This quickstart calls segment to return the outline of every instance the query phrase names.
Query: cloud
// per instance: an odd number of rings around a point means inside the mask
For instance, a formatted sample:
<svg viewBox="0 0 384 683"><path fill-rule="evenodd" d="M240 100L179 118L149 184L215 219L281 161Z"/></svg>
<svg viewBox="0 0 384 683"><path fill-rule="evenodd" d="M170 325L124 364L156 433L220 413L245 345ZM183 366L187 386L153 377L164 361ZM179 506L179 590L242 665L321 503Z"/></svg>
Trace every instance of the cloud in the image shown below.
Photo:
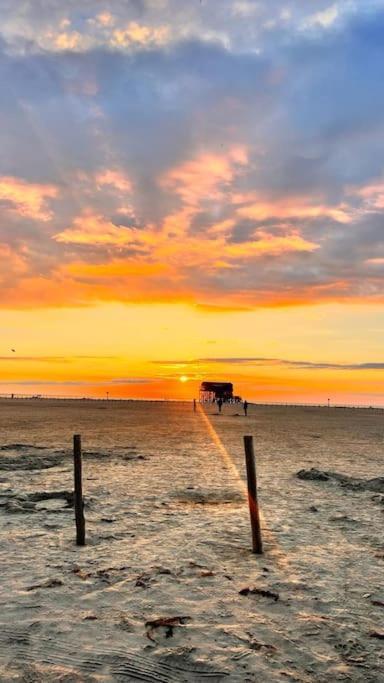
<svg viewBox="0 0 384 683"><path fill-rule="evenodd" d="M196 158L184 163L168 172L162 180L162 185L167 189L171 189L182 199L184 204L194 207L199 206L202 201L206 199L217 201L222 201L237 171L247 164L247 150L242 147L231 147L227 155L203 153Z"/></svg>
<svg viewBox="0 0 384 683"><path fill-rule="evenodd" d="M188 365L214 364L237 365L243 365L267 367L269 366L276 367L283 367L295 369L332 370L384 370L384 362L343 363L315 362L300 360L289 360L277 358L259 357L210 357L191 360L165 361L152 361L153 363L169 367L182 367Z"/></svg>
<svg viewBox="0 0 384 683"><path fill-rule="evenodd" d="M125 173L120 170L116 169L106 169L97 173L96 178L95 178L98 185L103 187L108 186L120 192L127 193L131 194L132 190L132 184L130 180Z"/></svg>
<svg viewBox="0 0 384 683"><path fill-rule="evenodd" d="M259 14L261 10L261 7L259 3L255 3L250 0L237 0L233 3L232 12L234 16L247 17L251 17L256 14Z"/></svg>
<svg viewBox="0 0 384 683"><path fill-rule="evenodd" d="M18 362L49 363L47 364L56 363L68 363L85 360L115 360L116 356L89 356L85 355L73 356L37 356L39 355L24 356L17 353L13 353L6 356L0 356L0 362Z"/></svg>
<svg viewBox="0 0 384 683"><path fill-rule="evenodd" d="M252 0L211 0L207 2L186 3L179 0L129 0L115 0L107 6L98 0L83 3L82 12L78 13L78 6L75 0L69 0L65 3L53 0L48 4L31 0L24 0L22 13L17 11L17 3L2 3L2 32L6 40L12 44L13 49L25 50L26 45L31 49L49 50L66 49L61 43L81 49L114 46L122 50L138 50L151 44L162 45L166 39L168 44L199 37L203 41L217 41L236 51L260 49L267 43L274 40L276 31L287 30L294 32L314 25L322 29L332 26L335 14L340 17L352 15L356 10L355 3L338 0L331 4L329 0L317 0L315 14L311 0L298 0L283 7L280 0L256 1Z"/></svg>
<svg viewBox="0 0 384 683"><path fill-rule="evenodd" d="M366 260L367 265L380 266L384 265L384 257L380 257L378 258L371 258Z"/></svg>
<svg viewBox="0 0 384 683"><path fill-rule="evenodd" d="M151 384L157 381L152 378L139 378L121 378L103 379L99 381L73 380L47 380L43 379L29 380L0 380L0 385L13 386L74 386L97 387L107 387L113 385L132 385Z"/></svg>
<svg viewBox="0 0 384 683"><path fill-rule="evenodd" d="M46 184L42 184L30 183L16 177L6 176L0 176L0 204L24 217L29 217L35 220L39 220L48 221L52 216L52 212L46 208L47 199L56 197L58 193L57 187Z"/></svg>
<svg viewBox="0 0 384 683"><path fill-rule="evenodd" d="M0 385L7 386L58 386L94 386L94 384L85 381L73 380L64 380L60 381L46 380L15 380L17 381L11 380L0 380Z"/></svg>
<svg viewBox="0 0 384 683"><path fill-rule="evenodd" d="M8 88L0 106L0 195L1 307L82 305L102 301L181 301L214 310L330 302L384 301L381 261L384 257L382 160L384 152L382 117L384 98L380 73L384 12L378 7L363 12L339 2L317 2L315 16L312 3L302 0L283 13L280 2L252 3L227 0L188 4L165 0L161 3L116 1L108 12L101 3L87 3L80 17L74 2L60 3L54 0L48 5L24 2L22 16L10 5L5 8L0 49L1 75ZM61 46L50 42L42 49L45 34L69 37ZM111 45L114 31L129 31L119 48ZM157 27L167 27L164 39L155 40ZM303 22L315 21L318 30L303 30ZM258 21L248 19L254 9Z"/></svg>
<svg viewBox="0 0 384 683"><path fill-rule="evenodd" d="M102 216L94 215L91 210L87 210L80 216L75 218L71 227L53 236L54 239L58 242L81 245L85 245L89 244L98 246L103 245L126 246L138 246L135 238L136 230L128 228L124 226L120 227L107 220Z"/></svg>
<svg viewBox="0 0 384 683"><path fill-rule="evenodd" d="M313 27L320 26L323 28L328 28L336 21L339 16L339 8L337 4L334 4L329 6L329 7L306 18L304 22L304 27Z"/></svg>
<svg viewBox="0 0 384 683"><path fill-rule="evenodd" d="M384 180L378 178L375 182L355 188L351 188L351 195L354 195L362 199L363 203L363 208L367 211L382 211L384 208Z"/></svg>
<svg viewBox="0 0 384 683"><path fill-rule="evenodd" d="M237 212L239 216L260 221L264 221L273 218L283 220L321 218L325 219L329 218L342 223L347 223L351 221L352 217L349 212L349 208L347 204L336 206L327 206L318 201L316 197L295 196L287 197L268 198L253 196L251 194L243 197L240 195L234 198L239 205Z"/></svg>
<svg viewBox="0 0 384 683"><path fill-rule="evenodd" d="M156 378L152 378L154 377L148 378L149 377L143 378L137 377L135 378L113 378L110 382L110 384L120 385L137 384L151 384L160 381Z"/></svg>
<svg viewBox="0 0 384 683"><path fill-rule="evenodd" d="M13 281L23 276L28 271L25 259L25 254L19 254L13 249L9 245L0 243L0 260L3 265L3 269L0 273L0 283L5 284L5 279L10 277Z"/></svg>
<svg viewBox="0 0 384 683"><path fill-rule="evenodd" d="M112 30L110 44L115 47L123 47L140 46L144 47L160 45L164 45L169 41L170 35L170 30L168 26L164 25L157 26L155 27L137 23L138 22L130 22L125 27Z"/></svg>
<svg viewBox="0 0 384 683"><path fill-rule="evenodd" d="M55 235L54 239L60 243L115 249L115 258L107 264L87 264L80 261L67 267L65 272L73 276L80 275L95 283L101 279L105 287L109 278L114 283L118 279L128 286L132 285L134 277L160 275L163 279L167 274L175 289L179 283L180 293L184 297L186 280L190 278L190 270L198 267L213 273L238 267L242 262L252 261L265 255L276 256L284 253L316 250L317 244L304 239L294 228L282 234L271 234L266 230L256 230L247 239L238 244L230 239L234 219L218 222L214 221L205 234L191 230L193 218L201 211L201 206L224 201L229 184L246 163L246 151L239 148L230 148L227 154L208 155L203 153L190 161L170 170L159 182L169 192L175 193L182 203L175 213L165 216L163 224L138 227L131 227L114 223L92 213L90 208L74 219L72 226ZM105 173L97 177L107 184L113 181L120 189L124 189L125 180L115 174ZM121 249L124 249L125 261L121 259ZM218 255L217 259L212 259L212 252ZM131 190L130 182L126 187L127 192ZM236 215L236 208L231 211Z"/></svg>

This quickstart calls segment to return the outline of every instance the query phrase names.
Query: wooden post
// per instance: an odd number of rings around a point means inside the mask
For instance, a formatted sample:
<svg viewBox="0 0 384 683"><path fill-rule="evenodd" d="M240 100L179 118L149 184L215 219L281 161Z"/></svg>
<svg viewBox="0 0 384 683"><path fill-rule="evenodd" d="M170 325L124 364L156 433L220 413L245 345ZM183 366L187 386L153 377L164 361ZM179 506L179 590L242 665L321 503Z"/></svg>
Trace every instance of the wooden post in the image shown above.
<svg viewBox="0 0 384 683"><path fill-rule="evenodd" d="M244 443L246 464L248 491L248 497L252 534L252 552L258 554L263 554L258 504L257 495L257 483L255 459L252 436L244 436Z"/></svg>
<svg viewBox="0 0 384 683"><path fill-rule="evenodd" d="M193 399L193 409L195 413L196 411L196 399Z"/></svg>
<svg viewBox="0 0 384 683"><path fill-rule="evenodd" d="M81 435L74 435L73 440L74 468L74 503L75 511L76 533L76 544L80 546L85 546L85 528L84 507L82 491L82 462L81 439Z"/></svg>

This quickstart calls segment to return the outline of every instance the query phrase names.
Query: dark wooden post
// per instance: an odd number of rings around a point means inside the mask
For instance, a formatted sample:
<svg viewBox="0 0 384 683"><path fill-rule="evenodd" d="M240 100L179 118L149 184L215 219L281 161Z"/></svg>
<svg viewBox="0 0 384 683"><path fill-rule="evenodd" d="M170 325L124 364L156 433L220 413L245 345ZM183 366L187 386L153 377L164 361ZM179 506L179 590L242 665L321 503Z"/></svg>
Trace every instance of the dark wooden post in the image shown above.
<svg viewBox="0 0 384 683"><path fill-rule="evenodd" d="M85 546L85 528L84 507L82 491L82 462L81 439L81 435L74 435L73 440L74 468L74 503L75 511L76 533L76 544L80 546Z"/></svg>
<svg viewBox="0 0 384 683"><path fill-rule="evenodd" d="M252 535L252 553L261 554L263 553L259 513L257 494L257 483L255 459L252 436L244 436L244 443L247 475L248 495Z"/></svg>
<svg viewBox="0 0 384 683"><path fill-rule="evenodd" d="M196 411L196 399L193 399L193 409L195 413Z"/></svg>

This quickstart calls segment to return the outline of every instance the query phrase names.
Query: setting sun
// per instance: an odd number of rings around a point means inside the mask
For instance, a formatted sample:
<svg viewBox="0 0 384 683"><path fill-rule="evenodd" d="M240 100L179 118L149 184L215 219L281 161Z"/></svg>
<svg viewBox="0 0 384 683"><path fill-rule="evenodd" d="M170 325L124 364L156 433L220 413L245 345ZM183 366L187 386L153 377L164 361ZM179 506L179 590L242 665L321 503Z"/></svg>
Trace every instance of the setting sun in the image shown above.
<svg viewBox="0 0 384 683"><path fill-rule="evenodd" d="M188 381L189 379L189 377L184 375L183 374L180 378L180 382L184 383Z"/></svg>

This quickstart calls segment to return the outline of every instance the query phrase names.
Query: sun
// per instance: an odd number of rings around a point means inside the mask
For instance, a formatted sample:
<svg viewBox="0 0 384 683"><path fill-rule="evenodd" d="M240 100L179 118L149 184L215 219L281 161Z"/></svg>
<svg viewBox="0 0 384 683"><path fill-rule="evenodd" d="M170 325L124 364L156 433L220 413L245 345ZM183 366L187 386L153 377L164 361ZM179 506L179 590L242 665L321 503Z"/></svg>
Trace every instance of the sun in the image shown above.
<svg viewBox="0 0 384 683"><path fill-rule="evenodd" d="M188 380L189 382L189 377L185 375L181 375L183 376L180 376L179 381L183 383L187 382Z"/></svg>

